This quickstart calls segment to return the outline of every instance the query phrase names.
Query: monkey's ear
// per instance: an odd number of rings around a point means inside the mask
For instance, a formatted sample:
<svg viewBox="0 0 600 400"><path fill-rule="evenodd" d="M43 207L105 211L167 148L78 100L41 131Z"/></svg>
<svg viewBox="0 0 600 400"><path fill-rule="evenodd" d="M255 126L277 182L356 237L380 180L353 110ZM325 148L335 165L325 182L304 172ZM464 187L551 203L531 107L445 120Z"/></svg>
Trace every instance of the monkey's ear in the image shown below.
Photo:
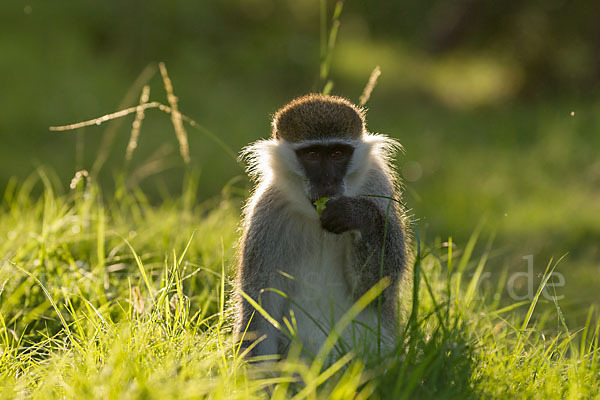
<svg viewBox="0 0 600 400"><path fill-rule="evenodd" d="M272 122L272 138L283 139L293 143L308 140L334 138L349 139L359 139L366 131L364 110L344 98L335 96L327 96L320 94L310 94L293 100L275 113Z"/></svg>

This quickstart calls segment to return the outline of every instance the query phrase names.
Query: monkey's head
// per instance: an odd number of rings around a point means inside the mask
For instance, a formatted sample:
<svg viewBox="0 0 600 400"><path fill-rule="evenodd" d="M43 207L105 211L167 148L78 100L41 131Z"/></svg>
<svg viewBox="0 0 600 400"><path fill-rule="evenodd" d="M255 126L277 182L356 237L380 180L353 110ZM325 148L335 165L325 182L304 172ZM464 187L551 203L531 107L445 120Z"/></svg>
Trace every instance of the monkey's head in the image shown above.
<svg viewBox="0 0 600 400"><path fill-rule="evenodd" d="M387 165L387 156L395 150L396 142L382 135L370 134L366 128L364 110L341 97L310 94L291 101L275 113L272 122L271 139L259 141L245 149L245 154L250 164L249 172L260 182L270 182L308 211L307 206L323 196L333 198L346 195L357 195L374 162L380 165Z"/></svg>
<svg viewBox="0 0 600 400"><path fill-rule="evenodd" d="M275 114L272 124L272 135L274 139L292 144L297 160L305 177L305 194L311 202L323 197L335 198L344 194L345 188L345 178L354 152L358 142L366 131L363 111L344 98L317 94L311 94L291 101Z"/></svg>
<svg viewBox="0 0 600 400"><path fill-rule="evenodd" d="M335 96L327 96L319 94L310 94L293 100L275 113L272 123L272 138L281 139L294 143L305 142L310 140L343 139L355 140L360 138L365 132L365 122L364 111L343 98Z"/></svg>

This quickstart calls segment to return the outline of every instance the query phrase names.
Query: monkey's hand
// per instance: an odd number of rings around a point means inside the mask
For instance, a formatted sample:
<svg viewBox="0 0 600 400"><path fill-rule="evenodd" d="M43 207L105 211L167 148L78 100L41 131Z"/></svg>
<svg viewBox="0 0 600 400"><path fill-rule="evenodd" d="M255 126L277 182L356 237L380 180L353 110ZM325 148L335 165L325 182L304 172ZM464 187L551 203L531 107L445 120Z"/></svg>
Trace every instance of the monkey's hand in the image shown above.
<svg viewBox="0 0 600 400"><path fill-rule="evenodd" d="M375 221L378 217L378 210L373 202L365 198L349 197L343 197L332 199L327 202L326 207L321 214L320 219L322 228L329 232L336 234L340 234L352 230L363 230L369 225L369 221Z"/></svg>

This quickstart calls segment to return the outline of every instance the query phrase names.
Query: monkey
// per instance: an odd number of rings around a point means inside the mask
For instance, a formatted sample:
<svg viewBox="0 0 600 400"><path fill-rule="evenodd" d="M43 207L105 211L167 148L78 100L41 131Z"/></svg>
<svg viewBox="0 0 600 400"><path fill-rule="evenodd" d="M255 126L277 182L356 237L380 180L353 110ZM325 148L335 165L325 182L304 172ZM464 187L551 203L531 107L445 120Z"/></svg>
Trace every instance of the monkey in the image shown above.
<svg viewBox="0 0 600 400"><path fill-rule="evenodd" d="M407 262L407 241L404 206L395 200L400 194L399 183L392 164L392 157L401 146L397 141L381 134L369 133L366 128L365 111L345 98L331 95L310 94L293 100L273 114L271 138L257 141L243 149L241 158L248 161L248 172L254 183L254 189L243 209L242 234L238 247L235 286L237 291L234 332L236 342L249 358L264 356L284 357L292 342L298 342L306 355L315 356L333 327L358 299L381 280L386 279L389 285L342 332L339 339L340 348L347 351L364 345L367 351L373 351L377 339L387 350L393 347L399 320L399 287ZM320 199L326 200L325 209L319 212L314 204ZM268 314L268 319L247 300L248 296Z"/></svg>

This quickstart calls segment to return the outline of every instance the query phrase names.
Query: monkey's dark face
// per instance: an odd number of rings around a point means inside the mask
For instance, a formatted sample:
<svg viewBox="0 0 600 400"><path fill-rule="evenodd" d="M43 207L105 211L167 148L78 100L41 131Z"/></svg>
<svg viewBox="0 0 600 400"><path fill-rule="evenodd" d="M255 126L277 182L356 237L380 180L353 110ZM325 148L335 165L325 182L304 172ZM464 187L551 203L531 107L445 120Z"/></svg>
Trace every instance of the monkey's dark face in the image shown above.
<svg viewBox="0 0 600 400"><path fill-rule="evenodd" d="M331 144L316 144L310 145L296 149L296 155L306 175L309 185L309 192L307 195L312 203L322 197L327 197L334 198L343 195L344 189L344 178L354 151L354 147L348 144L342 143L333 143Z"/></svg>

